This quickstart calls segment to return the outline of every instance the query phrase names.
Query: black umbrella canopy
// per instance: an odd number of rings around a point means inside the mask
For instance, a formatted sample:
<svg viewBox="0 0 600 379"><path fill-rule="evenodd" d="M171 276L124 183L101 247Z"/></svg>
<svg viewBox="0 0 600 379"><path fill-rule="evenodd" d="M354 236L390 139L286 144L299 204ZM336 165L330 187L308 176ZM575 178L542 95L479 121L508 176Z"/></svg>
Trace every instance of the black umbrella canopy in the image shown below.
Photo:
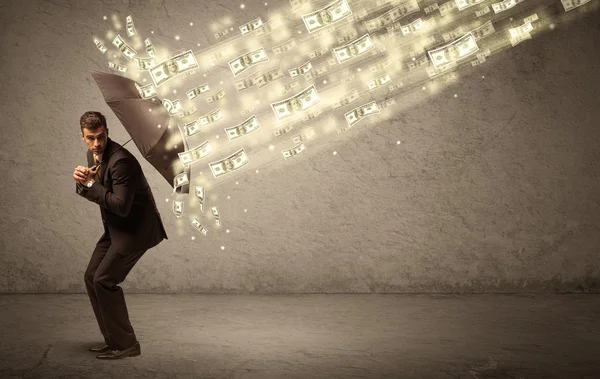
<svg viewBox="0 0 600 379"><path fill-rule="evenodd" d="M134 80L116 74L94 71L92 75L101 91L106 102L120 121L138 148L143 157L173 186L175 176L185 171L189 180L191 166L185 167L177 154L189 150L186 139L174 120L159 100L144 99L140 95ZM189 183L177 189L177 193L189 194Z"/></svg>

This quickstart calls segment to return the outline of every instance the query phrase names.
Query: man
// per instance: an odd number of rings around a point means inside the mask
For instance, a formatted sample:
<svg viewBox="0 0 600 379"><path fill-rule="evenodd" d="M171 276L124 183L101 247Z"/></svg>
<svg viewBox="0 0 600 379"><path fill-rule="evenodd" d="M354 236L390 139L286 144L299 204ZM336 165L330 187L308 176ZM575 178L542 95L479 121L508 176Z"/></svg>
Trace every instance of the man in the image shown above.
<svg viewBox="0 0 600 379"><path fill-rule="evenodd" d="M105 232L98 241L84 275L85 284L100 330L104 337L105 345L90 349L90 351L102 353L96 356L100 359L118 359L141 354L140 346L130 322L122 288L118 284L122 283L134 265L147 250L155 246L164 239L168 239L152 193L137 159L119 144L108 138L108 129L105 117L100 112L88 111L81 116L80 123L82 138L88 147L87 156L88 167L80 166L75 168L73 177L76 182L76 193L90 201L99 205ZM97 169L89 169L96 161L100 163Z"/></svg>

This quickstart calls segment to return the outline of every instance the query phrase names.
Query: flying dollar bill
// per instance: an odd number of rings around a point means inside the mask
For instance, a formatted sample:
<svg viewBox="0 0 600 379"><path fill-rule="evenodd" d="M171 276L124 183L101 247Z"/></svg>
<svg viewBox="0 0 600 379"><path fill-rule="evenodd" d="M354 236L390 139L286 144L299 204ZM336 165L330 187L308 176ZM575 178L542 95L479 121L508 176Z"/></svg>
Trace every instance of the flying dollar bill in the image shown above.
<svg viewBox="0 0 600 379"><path fill-rule="evenodd" d="M447 42L456 39L460 36L464 35L465 34L465 30L464 26L460 25L455 29L449 32L444 33L443 32L442 37L446 43Z"/></svg>
<svg viewBox="0 0 600 379"><path fill-rule="evenodd" d="M226 27L225 29L219 32L214 33L215 38L218 39L222 37L223 37L229 33L229 31Z"/></svg>
<svg viewBox="0 0 600 379"><path fill-rule="evenodd" d="M294 146L292 149L288 150L282 150L283 157L287 160L288 159L300 153L306 149L305 145L302 143L299 144Z"/></svg>
<svg viewBox="0 0 600 379"><path fill-rule="evenodd" d="M511 9L512 8L518 4L524 1L525 0L504 0L504 1L497 3L492 4L492 9L494 10L495 14L497 14L505 10Z"/></svg>
<svg viewBox="0 0 600 379"><path fill-rule="evenodd" d="M255 74L250 75L250 76L235 82L234 83L235 86L237 91L240 92L244 90L248 89L256 85L255 76Z"/></svg>
<svg viewBox="0 0 600 379"><path fill-rule="evenodd" d="M325 64L319 65L321 66L316 67L305 74L304 77L307 82L317 77L326 73L329 69L327 65Z"/></svg>
<svg viewBox="0 0 600 379"><path fill-rule="evenodd" d="M368 33L346 45L338 47L333 49L334 56L340 64L359 56L372 49L373 49L374 45L369 34Z"/></svg>
<svg viewBox="0 0 600 379"><path fill-rule="evenodd" d="M524 24L531 23L535 21L539 20L537 13L535 13L523 19Z"/></svg>
<svg viewBox="0 0 600 379"><path fill-rule="evenodd" d="M278 120L280 121L286 118L297 114L317 104L320 100L319 94L318 94L314 85L311 85L294 96L278 102L272 103L271 106Z"/></svg>
<svg viewBox="0 0 600 379"><path fill-rule="evenodd" d="M221 176L239 169L249 163L248 156L243 148L232 154L226 158L222 160L210 163L209 166L213 174L214 178Z"/></svg>
<svg viewBox="0 0 600 379"><path fill-rule="evenodd" d="M336 0L322 8L313 12L303 15L302 18L309 33L315 32L335 23L352 14L352 12L348 4L347 0Z"/></svg>
<svg viewBox="0 0 600 379"><path fill-rule="evenodd" d="M228 62L228 64L234 76L234 77L245 71L250 68L255 66L260 63L266 62L269 60L266 52L264 48L260 47L260 48L245 54L239 56Z"/></svg>
<svg viewBox="0 0 600 379"><path fill-rule="evenodd" d="M456 5L459 11L461 11L468 8L481 3L485 1L486 0L455 0Z"/></svg>
<svg viewBox="0 0 600 379"><path fill-rule="evenodd" d="M174 202L173 200L173 212L176 217L179 218L181 217L183 213L183 209L184 203L183 201L179 201L175 200Z"/></svg>
<svg viewBox="0 0 600 379"><path fill-rule="evenodd" d="M565 10L565 12L567 12L573 9L581 6L588 3L591 0L561 0L561 2Z"/></svg>
<svg viewBox="0 0 600 379"><path fill-rule="evenodd" d="M301 84L297 81L294 81L294 82L287 84L284 86L281 94L284 95L289 92L293 89L299 86Z"/></svg>
<svg viewBox="0 0 600 379"><path fill-rule="evenodd" d="M370 115L380 113L381 111L376 101L370 102L355 108L344 114L349 127L351 127L366 117Z"/></svg>
<svg viewBox="0 0 600 379"><path fill-rule="evenodd" d="M210 92L210 88L208 84L204 84L193 88L187 92L186 91L186 95L190 101L194 99L198 96L206 92Z"/></svg>
<svg viewBox="0 0 600 379"><path fill-rule="evenodd" d="M448 65L455 65L460 60L480 50L473 36L470 32L460 38L452 42L451 43L435 49L427 51L428 54L435 68L438 69L443 66Z"/></svg>
<svg viewBox="0 0 600 379"><path fill-rule="evenodd" d="M302 65L296 68L290 69L288 71L289 73L291 78L295 78L295 77L306 73L312 69L312 65L310 61L307 61Z"/></svg>
<svg viewBox="0 0 600 379"><path fill-rule="evenodd" d="M201 126L202 125L207 125L211 123L213 123L217 121L222 118L221 109L219 108L215 110L206 115L201 116L197 119Z"/></svg>
<svg viewBox="0 0 600 379"><path fill-rule="evenodd" d="M213 152L212 146L210 144L208 140L202 143L196 147L192 149L178 154L180 160L185 167L189 167L188 166L207 156Z"/></svg>
<svg viewBox="0 0 600 379"><path fill-rule="evenodd" d="M440 13L441 16L444 16L454 9L458 8L457 7L457 5L455 1L453 0L451 0L441 5L438 9Z"/></svg>
<svg viewBox="0 0 600 379"><path fill-rule="evenodd" d="M207 97L206 98L207 103L211 103L222 99L226 97L226 94L223 88L221 90L214 94L214 95Z"/></svg>
<svg viewBox="0 0 600 379"><path fill-rule="evenodd" d="M300 134L292 137L292 141L294 145L297 145L303 142L307 141L311 139L315 136L315 131L313 127L311 127L306 130Z"/></svg>
<svg viewBox="0 0 600 379"><path fill-rule="evenodd" d="M194 227L196 229L202 234L205 236L207 235L207 230L200 222L196 216L193 221L191 223Z"/></svg>
<svg viewBox="0 0 600 379"><path fill-rule="evenodd" d="M214 206L212 207L211 208L211 213L212 213L215 220L217 226L220 226L221 224L220 219L220 215L218 209L218 207Z"/></svg>
<svg viewBox="0 0 600 379"><path fill-rule="evenodd" d="M423 54L423 55L417 57L413 57L413 59L407 63L409 70L417 69L418 68L428 64L429 60L427 54Z"/></svg>
<svg viewBox="0 0 600 379"><path fill-rule="evenodd" d="M405 36L415 32L422 28L424 25L423 19L419 18L407 25L403 26L401 26L401 33Z"/></svg>
<svg viewBox="0 0 600 379"><path fill-rule="evenodd" d="M279 128L276 130L273 133L275 137L280 137L290 132L294 128L292 124L288 124L283 127Z"/></svg>
<svg viewBox="0 0 600 379"><path fill-rule="evenodd" d="M491 10L489 6L486 6L486 7L475 12L476 16L476 17L480 17L489 13L490 13Z"/></svg>
<svg viewBox="0 0 600 379"><path fill-rule="evenodd" d="M107 49L105 45L97 38L94 37L94 42L99 51L103 54L106 53Z"/></svg>
<svg viewBox="0 0 600 379"><path fill-rule="evenodd" d="M195 186L195 195L199 202L200 206L200 210L204 213L204 206L205 192L205 188L202 186Z"/></svg>
<svg viewBox="0 0 600 379"><path fill-rule="evenodd" d="M196 113L197 112L197 108L196 105L193 105L188 108L182 110L179 116L181 118L185 118Z"/></svg>
<svg viewBox="0 0 600 379"><path fill-rule="evenodd" d="M479 27L469 32L473 35L475 41L477 41L490 35L494 33L495 29L493 25L491 20L490 20L485 23Z"/></svg>
<svg viewBox="0 0 600 379"><path fill-rule="evenodd" d="M259 36L265 34L267 34L278 28L282 26L283 24L282 20L280 16L278 16L267 22L260 27L256 29L256 35Z"/></svg>
<svg viewBox="0 0 600 379"><path fill-rule="evenodd" d="M329 52L329 49L323 47L309 53L309 57L312 59L314 59L325 54Z"/></svg>
<svg viewBox="0 0 600 379"><path fill-rule="evenodd" d="M156 53L152 43L150 39L148 38L146 39L145 40L145 45L146 51L149 57L156 58Z"/></svg>
<svg viewBox="0 0 600 379"><path fill-rule="evenodd" d="M192 121L187 123L183 125L183 129L186 136L190 137L201 132L201 126L198 120L194 120Z"/></svg>
<svg viewBox="0 0 600 379"><path fill-rule="evenodd" d="M133 21L132 16L130 15L126 17L126 28L128 37L131 37L137 34L136 31Z"/></svg>
<svg viewBox="0 0 600 379"><path fill-rule="evenodd" d="M133 59L137 54L137 52L130 46L124 41L120 35L117 35L113 41L112 42L119 50L128 60L133 60Z"/></svg>
<svg viewBox="0 0 600 379"><path fill-rule="evenodd" d="M281 45L277 46L272 49L275 55L276 56L284 53L289 51L296 46L296 41L292 38Z"/></svg>
<svg viewBox="0 0 600 379"><path fill-rule="evenodd" d="M292 13L295 13L298 9L311 2L315 0L290 0L291 9Z"/></svg>
<svg viewBox="0 0 600 379"><path fill-rule="evenodd" d="M372 91L378 88L391 81L391 79L389 75L388 74L384 74L384 75L378 77L372 80L368 83L369 90Z"/></svg>
<svg viewBox="0 0 600 379"><path fill-rule="evenodd" d="M513 47L523 41L531 38L530 32L534 29L530 22L515 28L510 28L509 31L510 37L510 41Z"/></svg>
<svg viewBox="0 0 600 379"><path fill-rule="evenodd" d="M357 38L358 34L357 30L356 29L352 29L348 31L337 37L337 40L339 44L343 44L353 40Z"/></svg>
<svg viewBox="0 0 600 379"><path fill-rule="evenodd" d="M258 73L253 76L253 82L258 86L256 87L261 88L274 81L281 78L286 77L283 71L279 66L263 74Z"/></svg>
<svg viewBox="0 0 600 379"><path fill-rule="evenodd" d="M347 105L355 101L359 98L359 93L358 89L355 88L346 94L339 100L334 103L332 108L335 110L342 107Z"/></svg>
<svg viewBox="0 0 600 379"><path fill-rule="evenodd" d="M126 73L127 71L127 67L124 66L119 64L108 61L108 67L113 70L116 71L123 73Z"/></svg>
<svg viewBox="0 0 600 379"><path fill-rule="evenodd" d="M139 87L136 82L135 84L136 88L137 88L139 93L142 98L149 98L157 95L157 93L156 89L152 83Z"/></svg>
<svg viewBox="0 0 600 379"><path fill-rule="evenodd" d="M134 60L140 70L148 70L152 68L155 64L154 60L152 57L146 58L135 57Z"/></svg>
<svg viewBox="0 0 600 379"><path fill-rule="evenodd" d="M232 127L226 128L224 129L229 140L233 140L248 134L254 131L260 127L260 125L255 115L254 115L249 118L241 123Z"/></svg>
<svg viewBox="0 0 600 379"><path fill-rule="evenodd" d="M176 189L182 186L189 184L189 179L186 173L184 172L175 176L173 180L173 185L174 187L173 191L173 195L176 191Z"/></svg>
<svg viewBox="0 0 600 379"><path fill-rule="evenodd" d="M243 35L247 34L260 27L264 24L263 23L260 17L259 17L239 27L241 34Z"/></svg>
<svg viewBox="0 0 600 379"><path fill-rule="evenodd" d="M168 112L170 115L174 115L183 110L183 108L181 104L179 99L173 101L169 101L171 100L165 98L165 99L162 100L162 104Z"/></svg>
<svg viewBox="0 0 600 379"><path fill-rule="evenodd" d="M158 87L179 75L199 67L192 50L187 50L169 58L150 69L149 72L156 87Z"/></svg>
<svg viewBox="0 0 600 379"><path fill-rule="evenodd" d="M372 32L384 26L388 25L401 18L412 13L416 12L420 10L417 0L410 0L402 2L402 4L394 8L380 16L374 19L363 22L368 32Z"/></svg>
<svg viewBox="0 0 600 379"><path fill-rule="evenodd" d="M434 3L424 8L423 10L425 14L428 14L434 11L435 10L439 9L439 7L438 3Z"/></svg>

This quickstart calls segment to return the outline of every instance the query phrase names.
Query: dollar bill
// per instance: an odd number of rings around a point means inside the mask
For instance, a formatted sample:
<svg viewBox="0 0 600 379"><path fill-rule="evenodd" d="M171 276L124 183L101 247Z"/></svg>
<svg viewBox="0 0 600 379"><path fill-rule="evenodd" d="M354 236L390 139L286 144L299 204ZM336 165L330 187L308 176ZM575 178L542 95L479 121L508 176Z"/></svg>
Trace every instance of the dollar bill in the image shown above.
<svg viewBox="0 0 600 379"><path fill-rule="evenodd" d="M207 235L207 230L200 222L196 216L192 222L191 221L192 226L205 236Z"/></svg>
<svg viewBox="0 0 600 379"><path fill-rule="evenodd" d="M136 62L137 66L140 70L148 70L154 67L155 63L153 58L152 57L146 58L135 57L134 60Z"/></svg>
<svg viewBox="0 0 600 379"><path fill-rule="evenodd" d="M376 64L372 66L369 67L369 70L374 73L375 72L382 70L386 68L391 64L391 60L388 58L387 58L380 61Z"/></svg>
<svg viewBox="0 0 600 379"><path fill-rule="evenodd" d="M263 74L259 73L253 75L253 80L256 84L258 88L262 88L268 84L278 79L285 77L283 70L279 66Z"/></svg>
<svg viewBox="0 0 600 379"><path fill-rule="evenodd" d="M384 26L388 25L401 18L412 13L416 12L420 10L419 6L416 0L409 0L404 2L399 6L394 8L380 16L374 19L365 21L364 24L368 31L368 32L372 32Z"/></svg>
<svg viewBox="0 0 600 379"><path fill-rule="evenodd" d="M441 5L438 9L440 13L441 16L444 16L453 10L457 8L456 2L453 0L451 0Z"/></svg>
<svg viewBox="0 0 600 379"><path fill-rule="evenodd" d="M105 45L97 38L94 37L94 42L99 51L103 54L106 53L107 49Z"/></svg>
<svg viewBox="0 0 600 379"><path fill-rule="evenodd" d="M211 212L215 220L217 226L220 226L221 224L220 219L220 215L218 209L218 207L214 206L212 207L211 208Z"/></svg>
<svg viewBox="0 0 600 379"><path fill-rule="evenodd" d="M128 37L131 37L137 34L136 31L133 20L131 15L130 15L126 17L126 29Z"/></svg>
<svg viewBox="0 0 600 379"><path fill-rule="evenodd" d="M312 65L310 61L308 61L296 68L290 69L288 71L290 75L291 78L294 78L298 76L306 73L312 69Z"/></svg>
<svg viewBox="0 0 600 379"><path fill-rule="evenodd" d="M348 23L353 23L357 21L359 21L365 18L368 14L368 12L366 8L362 8L361 10L353 12L351 16L348 17Z"/></svg>
<svg viewBox="0 0 600 379"><path fill-rule="evenodd" d="M128 60L133 60L133 59L137 54L137 52L130 46L124 41L120 35L117 35L113 41L112 42L119 50Z"/></svg>
<svg viewBox="0 0 600 379"><path fill-rule="evenodd" d="M250 68L255 66L260 63L266 62L269 60L266 52L264 48L260 47L260 48L245 54L239 56L228 62L228 64L234 76L234 77L245 71Z"/></svg>
<svg viewBox="0 0 600 379"><path fill-rule="evenodd" d="M191 115L196 113L197 112L197 108L196 105L193 105L188 108L182 110L179 116L181 118L185 118L190 116Z"/></svg>
<svg viewBox="0 0 600 379"><path fill-rule="evenodd" d="M284 95L289 92L293 89L299 86L301 84L297 81L287 84L283 87L282 94L283 95Z"/></svg>
<svg viewBox="0 0 600 379"><path fill-rule="evenodd" d="M337 40L339 44L343 44L351 41L357 38L358 34L358 33L356 29L352 29L348 31L343 33L342 35L337 37Z"/></svg>
<svg viewBox="0 0 600 379"><path fill-rule="evenodd" d="M137 88L139 93L142 98L150 98L157 95L157 93L156 89L152 83L148 84L144 86L140 86L135 83L136 87Z"/></svg>
<svg viewBox="0 0 600 379"><path fill-rule="evenodd" d="M491 52L489 48L477 54L476 55L476 60L472 61L471 62L472 66L474 67L479 65L485 62L487 57L488 56L492 53Z"/></svg>
<svg viewBox="0 0 600 379"><path fill-rule="evenodd" d="M296 46L296 41L292 38L281 45L274 47L273 50L275 56L282 54L289 51Z"/></svg>
<svg viewBox="0 0 600 379"><path fill-rule="evenodd" d="M477 41L490 35L494 33L495 29L493 25L491 20L490 20L485 23L479 27L469 32L473 35L475 41Z"/></svg>
<svg viewBox="0 0 600 379"><path fill-rule="evenodd" d="M588 3L591 0L561 0L561 2L565 10L565 12L567 12L573 9L581 6Z"/></svg>
<svg viewBox="0 0 600 379"><path fill-rule="evenodd" d="M219 108L214 110L208 114L201 116L197 119L201 126L202 125L207 125L211 123L213 123L217 121L222 118L221 109Z"/></svg>
<svg viewBox="0 0 600 379"><path fill-rule="evenodd" d="M295 13L298 9L311 2L315 0L290 0L291 9L292 13Z"/></svg>
<svg viewBox="0 0 600 379"><path fill-rule="evenodd" d="M524 24L531 23L535 21L539 20L537 13L535 13L523 19Z"/></svg>
<svg viewBox="0 0 600 379"><path fill-rule="evenodd" d="M501 12L512 8L518 4L524 1L525 0L504 0L504 1L497 3L492 4L492 9L494 10L495 14L497 14Z"/></svg>
<svg viewBox="0 0 600 379"><path fill-rule="evenodd" d="M195 186L195 195L199 202L200 206L200 210L204 213L204 206L205 192L205 188L202 186Z"/></svg>
<svg viewBox="0 0 600 379"><path fill-rule="evenodd" d="M278 28L282 26L283 24L282 20L280 16L279 16L270 20L264 24L260 27L256 29L256 35L258 36L262 35L267 34Z"/></svg>
<svg viewBox="0 0 600 379"><path fill-rule="evenodd" d="M294 145L297 145L303 142L305 142L311 139L315 136L315 131L313 127L311 127L304 131L300 134L292 137L292 141Z"/></svg>
<svg viewBox="0 0 600 379"><path fill-rule="evenodd" d="M530 32L534 29L530 22L515 28L510 28L509 31L510 37L510 41L513 47L523 41L531 38Z"/></svg>
<svg viewBox="0 0 600 379"><path fill-rule="evenodd" d="M317 67L316 67L305 74L304 77L306 81L309 81L325 73L330 70L326 64L324 64Z"/></svg>
<svg viewBox="0 0 600 379"><path fill-rule="evenodd" d="M401 33L405 36L415 32L422 28L424 24L423 19L419 18L407 25L403 26L400 27L401 31Z"/></svg>
<svg viewBox="0 0 600 379"><path fill-rule="evenodd" d="M263 25L263 23L260 17L257 18L247 23L240 26L239 29L242 35L248 34L254 30L255 30Z"/></svg>
<svg viewBox="0 0 600 379"><path fill-rule="evenodd" d="M369 90L372 91L378 88L391 81L391 77L388 74L384 74L372 80L368 83Z"/></svg>
<svg viewBox="0 0 600 379"><path fill-rule="evenodd" d="M124 66L110 61L108 61L108 67L113 70L116 71L123 73L126 73L127 71L127 67Z"/></svg>
<svg viewBox="0 0 600 379"><path fill-rule="evenodd" d="M372 49L373 49L374 45L369 34L368 33L346 45L341 46L333 49L334 56L340 64L359 56Z"/></svg>
<svg viewBox="0 0 600 379"><path fill-rule="evenodd" d="M189 137L197 134L201 132L201 125L198 120L194 120L185 124L184 123L183 128L185 135Z"/></svg>
<svg viewBox="0 0 600 379"><path fill-rule="evenodd" d="M486 0L455 0L456 5L459 11L461 11L472 6L479 4L485 1Z"/></svg>
<svg viewBox="0 0 600 379"><path fill-rule="evenodd" d="M292 97L286 99L278 102L272 103L271 106L278 120L280 121L288 117L293 116L313 106L319 102L320 98L314 85L311 85Z"/></svg>
<svg viewBox="0 0 600 379"><path fill-rule="evenodd" d="M359 91L355 88L354 88L333 104L332 108L335 110L339 108L343 107L355 101L359 98Z"/></svg>
<svg viewBox="0 0 600 379"><path fill-rule="evenodd" d="M478 51L479 48L471 32L469 32L460 38L444 46L428 51L427 52L435 68L438 69L443 66L448 65L456 65L458 61Z"/></svg>
<svg viewBox="0 0 600 379"><path fill-rule="evenodd" d="M210 88L208 84L203 84L198 86L197 86L186 92L186 96L187 96L189 100L192 100L204 93L210 91Z"/></svg>
<svg viewBox="0 0 600 379"><path fill-rule="evenodd" d="M212 146L210 144L208 140L202 143L196 147L187 151L178 154L180 160L185 167L190 165L207 156L213 152Z"/></svg>
<svg viewBox="0 0 600 379"><path fill-rule="evenodd" d="M184 172L175 176L173 182L174 187L173 194L176 192L176 189L182 186L189 184L189 179L187 175L188 174Z"/></svg>
<svg viewBox="0 0 600 379"><path fill-rule="evenodd" d="M173 200L173 212L176 217L179 218L181 217L183 212L184 202L175 200L174 202Z"/></svg>
<svg viewBox="0 0 600 379"><path fill-rule="evenodd" d="M218 39L222 37L223 37L229 33L229 31L226 27L225 29L219 32L214 33L215 38Z"/></svg>
<svg viewBox="0 0 600 379"><path fill-rule="evenodd" d="M388 88L390 92L392 92L402 87L403 86L403 82L398 83L393 85L390 85Z"/></svg>
<svg viewBox="0 0 600 379"><path fill-rule="evenodd" d="M347 1L348 0L336 0L322 8L310 13L303 15L302 18L309 33L312 33L320 30L339 21L352 14L352 12Z"/></svg>
<svg viewBox="0 0 600 379"><path fill-rule="evenodd" d="M426 53L418 57L415 57L410 61L407 64L409 71L411 71L418 68L428 64L429 60Z"/></svg>
<svg viewBox="0 0 600 379"><path fill-rule="evenodd" d="M329 52L329 49L323 47L309 53L309 57L312 59L314 59L323 55Z"/></svg>
<svg viewBox="0 0 600 379"><path fill-rule="evenodd" d="M241 137L250 133L254 131L260 127L260 125L255 115L253 115L241 123L237 125L224 129L230 141Z"/></svg>
<svg viewBox="0 0 600 379"><path fill-rule="evenodd" d="M146 51L149 57L156 58L156 53L152 43L150 39L148 38L146 39L145 40L145 45Z"/></svg>
<svg viewBox="0 0 600 379"><path fill-rule="evenodd" d="M456 39L465 34L466 30L465 30L464 26L460 25L455 29L449 32L443 33L442 36L445 42L451 41Z"/></svg>
<svg viewBox="0 0 600 379"><path fill-rule="evenodd" d="M239 169L249 163L248 157L244 149L242 148L229 156L219 161L213 162L209 164L209 166L214 177L216 178Z"/></svg>
<svg viewBox="0 0 600 379"><path fill-rule="evenodd" d="M199 67L192 50L187 50L169 58L150 69L149 72L156 87L158 87L179 75Z"/></svg>
<svg viewBox="0 0 600 379"><path fill-rule="evenodd" d="M301 143L296 145L291 149L287 150L283 150L281 151L283 155L284 159L288 159L300 153L306 149L305 144Z"/></svg>
<svg viewBox="0 0 600 379"><path fill-rule="evenodd" d="M490 13L491 10L489 6L486 6L486 7L475 12L476 17L480 17L489 13Z"/></svg>
<svg viewBox="0 0 600 379"><path fill-rule="evenodd" d="M425 14L428 14L438 9L439 7L438 3L434 3L424 8L423 10Z"/></svg>
<svg viewBox="0 0 600 379"><path fill-rule="evenodd" d="M250 75L250 76L240 80L234 82L237 91L240 92L244 90L248 89L256 85L256 83L255 78L256 78L255 74Z"/></svg>
<svg viewBox="0 0 600 379"><path fill-rule="evenodd" d="M174 115L178 113L183 110L183 108L181 104L179 99L172 101L166 98L162 100L162 104L165 108L168 111L169 115Z"/></svg>
<svg viewBox="0 0 600 379"><path fill-rule="evenodd" d="M355 108L344 114L349 127L351 127L366 117L373 114L377 114L381 112L381 110L378 105L376 101L370 102Z"/></svg>
<svg viewBox="0 0 600 379"><path fill-rule="evenodd" d="M274 131L274 135L275 137L279 137L284 135L288 133L295 128L293 126L292 124L288 124Z"/></svg>
<svg viewBox="0 0 600 379"><path fill-rule="evenodd" d="M226 97L226 94L223 88L221 90L214 94L206 98L207 103L211 103L222 99Z"/></svg>

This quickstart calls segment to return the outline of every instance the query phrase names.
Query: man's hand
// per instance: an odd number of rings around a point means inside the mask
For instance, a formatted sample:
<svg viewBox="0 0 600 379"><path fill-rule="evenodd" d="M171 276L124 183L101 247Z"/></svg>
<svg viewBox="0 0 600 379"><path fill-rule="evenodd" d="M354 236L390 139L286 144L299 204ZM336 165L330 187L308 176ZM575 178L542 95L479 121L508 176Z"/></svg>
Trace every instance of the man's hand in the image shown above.
<svg viewBox="0 0 600 379"><path fill-rule="evenodd" d="M74 171L73 176L74 180L79 183L84 184L89 181L93 179L99 167L98 165L95 170L91 170L90 168L82 166L77 166Z"/></svg>

